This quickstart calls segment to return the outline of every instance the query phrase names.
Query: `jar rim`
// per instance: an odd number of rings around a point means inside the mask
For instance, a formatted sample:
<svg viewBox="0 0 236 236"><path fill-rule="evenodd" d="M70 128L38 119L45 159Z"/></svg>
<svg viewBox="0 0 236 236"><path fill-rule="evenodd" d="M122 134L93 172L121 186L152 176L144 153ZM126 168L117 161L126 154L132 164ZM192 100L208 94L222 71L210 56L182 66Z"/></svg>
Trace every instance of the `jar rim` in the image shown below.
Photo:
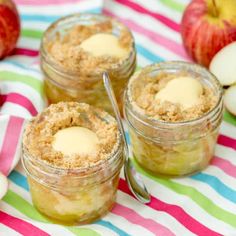
<svg viewBox="0 0 236 236"><path fill-rule="evenodd" d="M208 70L204 67L200 65L188 62L180 61L169 61L167 62L154 63L152 64L147 66L141 70L136 74L133 75L130 80L125 91L124 95L125 99L124 98L125 102L124 110L128 107L129 111L131 111L132 115L141 122L148 126L159 125L166 125L170 127L171 128L179 126L190 125L200 123L209 117L218 112L218 108L222 103L223 90L221 85L219 81L214 74L213 74ZM130 84L132 80L132 77L136 77L144 70L150 70L151 73L152 69L159 69L164 71L167 69L171 69L171 65L172 66L188 66L192 71L195 67L196 68L201 71L208 75L213 79L213 83L217 86L218 92L217 96L218 96L217 102L213 108L199 117L190 120L173 122L160 120L153 118L141 113L134 109L132 103L131 105L130 96L129 97L127 93L128 93ZM170 67L164 67L166 66L170 66ZM148 122L144 121L147 120Z"/></svg>
<svg viewBox="0 0 236 236"><path fill-rule="evenodd" d="M128 31L131 37L132 41L132 42L129 54L125 58L121 60L117 63L111 66L108 70L108 72L110 71L117 70L121 67L129 63L131 57L135 56L136 55L134 39L133 35L130 29L124 24L120 21L112 17L106 15L95 13L77 13L75 14L71 14L60 18L51 24L46 30L43 35L41 42L40 48L40 52L41 60L43 60L50 66L52 70L54 70L61 75L68 78L72 80L77 80L78 75L78 71L72 71L67 70L62 67L54 60L50 57L47 57L48 53L45 47L45 43L47 35L54 29L56 29L61 24L65 23L65 25L68 24L64 21L68 20L71 20L75 18L79 19L82 17L92 18L94 17L98 19L106 19L116 23L118 25L120 25ZM97 76L102 74L104 71L100 70L100 71L93 70L86 74L89 78L86 78L90 80L90 81L97 80Z"/></svg>

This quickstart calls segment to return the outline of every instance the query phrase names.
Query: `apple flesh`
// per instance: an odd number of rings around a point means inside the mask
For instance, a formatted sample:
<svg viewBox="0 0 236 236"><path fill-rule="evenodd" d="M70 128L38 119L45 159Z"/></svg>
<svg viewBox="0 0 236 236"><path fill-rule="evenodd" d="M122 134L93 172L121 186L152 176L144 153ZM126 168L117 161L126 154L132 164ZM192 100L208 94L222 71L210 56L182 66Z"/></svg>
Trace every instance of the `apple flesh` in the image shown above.
<svg viewBox="0 0 236 236"><path fill-rule="evenodd" d="M236 83L236 42L233 42L222 49L214 56L210 64L209 68L212 73L216 76L222 85L223 86L229 86L235 83Z"/></svg>
<svg viewBox="0 0 236 236"><path fill-rule="evenodd" d="M192 0L185 10L182 18L181 27L181 33L184 45L188 54L192 57L194 61L206 67L208 67L213 56L222 48L228 44L236 40L236 0Z"/></svg>
<svg viewBox="0 0 236 236"><path fill-rule="evenodd" d="M232 86L228 89L226 90L224 98L224 103L226 108L229 112L235 116L236 116L236 85L235 85L233 86Z"/></svg>
<svg viewBox="0 0 236 236"><path fill-rule="evenodd" d="M0 172L0 198L1 200L6 193L8 188L8 182L6 177Z"/></svg>
<svg viewBox="0 0 236 236"><path fill-rule="evenodd" d="M6 56L11 54L14 49L16 45L17 40L20 34L20 20L18 12L16 6L13 1L9 0L0 0L0 59L4 58Z"/></svg>

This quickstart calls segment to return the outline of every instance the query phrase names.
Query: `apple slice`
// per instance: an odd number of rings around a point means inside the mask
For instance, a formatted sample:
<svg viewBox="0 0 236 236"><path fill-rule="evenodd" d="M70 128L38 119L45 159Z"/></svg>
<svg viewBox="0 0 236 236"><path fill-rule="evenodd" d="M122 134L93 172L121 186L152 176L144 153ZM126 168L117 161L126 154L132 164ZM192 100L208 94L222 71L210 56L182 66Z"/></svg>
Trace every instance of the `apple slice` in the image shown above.
<svg viewBox="0 0 236 236"><path fill-rule="evenodd" d="M235 116L236 116L236 85L232 86L230 88L226 90L224 99L224 103L226 108L229 112Z"/></svg>
<svg viewBox="0 0 236 236"><path fill-rule="evenodd" d="M228 86L233 84L236 83L236 41L221 49L215 56L214 56L210 64L209 70L219 79L220 83L224 86Z"/></svg>
<svg viewBox="0 0 236 236"><path fill-rule="evenodd" d="M6 193L8 188L8 182L6 177L0 172L0 198L1 200Z"/></svg>

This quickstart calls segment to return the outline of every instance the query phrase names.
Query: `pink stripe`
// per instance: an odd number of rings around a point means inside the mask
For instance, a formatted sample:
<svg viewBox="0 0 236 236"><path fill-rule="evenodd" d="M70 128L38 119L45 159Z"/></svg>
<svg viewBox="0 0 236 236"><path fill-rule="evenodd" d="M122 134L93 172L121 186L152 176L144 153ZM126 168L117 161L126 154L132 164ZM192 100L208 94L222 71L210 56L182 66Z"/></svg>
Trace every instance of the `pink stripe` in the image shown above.
<svg viewBox="0 0 236 236"><path fill-rule="evenodd" d="M211 165L213 165L219 168L223 171L230 176L234 177L235 179L236 177L236 166L231 163L230 161L223 159L219 157L214 157L211 162ZM235 157L236 159L236 156Z"/></svg>
<svg viewBox="0 0 236 236"><path fill-rule="evenodd" d="M225 146L236 150L236 139L234 139L232 138L221 134L220 136L219 134L218 141L217 140L218 144L224 145Z"/></svg>
<svg viewBox="0 0 236 236"><path fill-rule="evenodd" d="M134 21L127 19L126 20L123 16L122 18L117 15L113 13L109 10L107 9L103 9L103 13L104 13L113 17L119 18L120 20L130 28L135 31L145 36L146 36L155 43L160 45L163 46L169 50L182 57L183 59L190 60L190 58L189 58L181 44L179 44L157 33L150 30L144 28L140 25L136 24Z"/></svg>
<svg viewBox="0 0 236 236"><path fill-rule="evenodd" d="M22 95L17 93L10 93L6 95L1 95L0 93L0 106L5 102L9 102L17 104L23 107L28 110L31 114L31 115L35 116L38 113L35 107L29 99Z"/></svg>
<svg viewBox="0 0 236 236"><path fill-rule="evenodd" d="M45 232L31 224L27 222L12 216L8 214L1 211L0 212L0 222L10 228L21 234L26 236L27 235L47 236L49 236L49 234Z"/></svg>
<svg viewBox="0 0 236 236"><path fill-rule="evenodd" d="M59 4L72 3L76 3L82 0L66 0L66 3L65 0L42 0L38 1L32 0L15 0L16 3L20 5L36 5L34 6L41 5L46 5L55 4L55 5Z"/></svg>
<svg viewBox="0 0 236 236"><path fill-rule="evenodd" d="M156 19L164 24L173 30L177 32L181 31L180 30L180 25L175 22L172 20L158 13L156 13L145 8L141 6L133 1L125 0L115 0L115 1L128 7L137 12L148 15Z"/></svg>
<svg viewBox="0 0 236 236"><path fill-rule="evenodd" d="M114 213L117 215L121 216L128 220L129 222L142 226L147 229L151 232L157 235L174 236L175 234L170 231L169 229L162 225L158 223L151 219L147 219L143 217L138 214L133 210L129 208L116 203L116 204L112 211Z"/></svg>
<svg viewBox="0 0 236 236"><path fill-rule="evenodd" d="M18 143L20 134L21 134L21 130L23 125L24 120L22 118L11 116L9 119L7 127L3 141L2 147L0 151L0 161L1 165L0 166L0 170L4 175L8 175L8 174L11 169L12 164L15 156Z"/></svg>
<svg viewBox="0 0 236 236"><path fill-rule="evenodd" d="M39 55L39 51L25 48L16 48L13 53L13 55L22 55L32 57L37 57Z"/></svg>
<svg viewBox="0 0 236 236"><path fill-rule="evenodd" d="M203 225L185 212L181 207L174 205L166 203L152 196L151 198L151 202L146 205L157 211L162 211L172 216L189 230L192 232L197 235L207 235L216 236L221 235L216 232L210 229ZM132 196L132 193L130 192L126 183L123 179L120 179L119 185L119 189L124 192Z"/></svg>

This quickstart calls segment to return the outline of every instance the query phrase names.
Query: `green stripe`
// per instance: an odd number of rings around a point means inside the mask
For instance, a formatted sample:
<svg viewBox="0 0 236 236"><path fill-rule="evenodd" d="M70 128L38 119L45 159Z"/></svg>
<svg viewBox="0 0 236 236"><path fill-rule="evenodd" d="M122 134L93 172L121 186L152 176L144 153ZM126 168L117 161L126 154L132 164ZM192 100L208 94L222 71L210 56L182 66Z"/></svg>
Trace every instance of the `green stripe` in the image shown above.
<svg viewBox="0 0 236 236"><path fill-rule="evenodd" d="M163 5L165 5L170 8L171 8L176 11L181 12L183 12L185 8L185 4L182 4L173 0L159 0L161 1Z"/></svg>
<svg viewBox="0 0 236 236"><path fill-rule="evenodd" d="M43 31L31 29L24 28L26 29L22 29L21 34L21 36L32 38L39 39L41 39L42 35L43 35Z"/></svg>
<svg viewBox="0 0 236 236"><path fill-rule="evenodd" d="M46 223L50 223L50 221L48 221L46 217L42 216L35 208L20 196L11 190L8 190L8 191L4 198L3 199L4 201L16 209L23 214L30 218L34 220L39 221ZM101 235L91 229L83 228L77 228L72 226L70 227L66 227L67 229L76 235L81 236L99 236Z"/></svg>
<svg viewBox="0 0 236 236"><path fill-rule="evenodd" d="M236 227L236 215L225 210L221 208L214 203L200 192L194 188L189 186L177 183L170 180L166 178L159 178L152 175L143 170L137 163L134 159L134 164L138 171L142 173L144 175L152 179L153 180L177 193L182 195L187 196L198 205L207 212L214 217L234 227Z"/></svg>
<svg viewBox="0 0 236 236"><path fill-rule="evenodd" d="M43 97L44 92L43 89L43 82L31 76L25 75L20 74L18 73L7 71L0 71L0 81L6 81L17 82L21 82L31 87L35 90Z"/></svg>
<svg viewBox="0 0 236 236"><path fill-rule="evenodd" d="M236 117L229 113L230 112L225 111L224 114L224 120L229 123L236 126Z"/></svg>

